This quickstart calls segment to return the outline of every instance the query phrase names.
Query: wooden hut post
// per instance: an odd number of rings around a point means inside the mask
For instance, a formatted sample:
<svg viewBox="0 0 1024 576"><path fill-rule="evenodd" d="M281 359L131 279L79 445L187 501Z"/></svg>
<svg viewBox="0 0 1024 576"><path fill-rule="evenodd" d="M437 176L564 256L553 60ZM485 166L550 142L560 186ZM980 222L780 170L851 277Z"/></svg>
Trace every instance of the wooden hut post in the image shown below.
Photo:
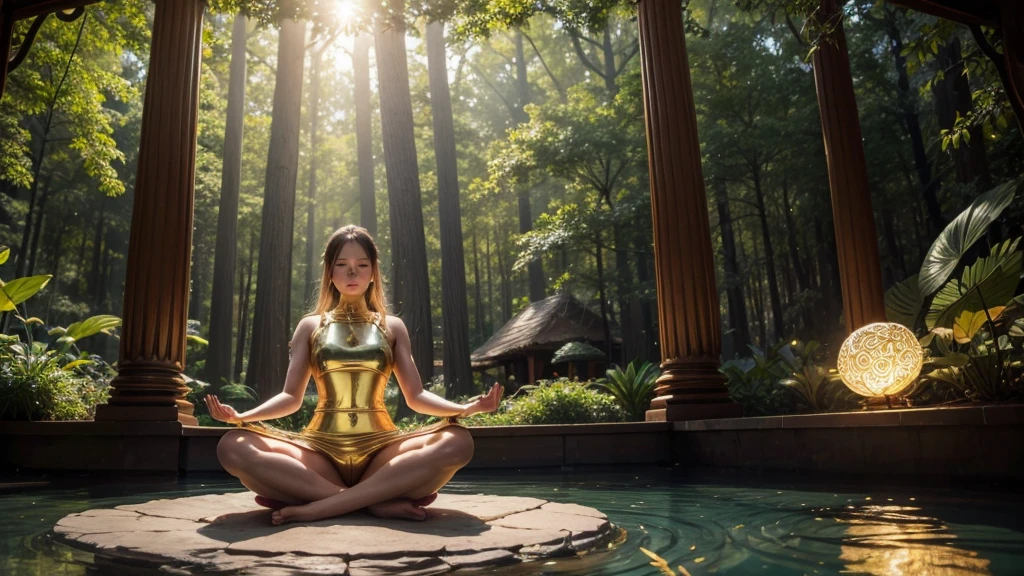
<svg viewBox="0 0 1024 576"><path fill-rule="evenodd" d="M742 412L740 405L731 402L724 384L726 379L719 369L721 345L719 300L715 285L714 262L696 123L696 116L687 58L680 0L638 0L638 17L654 231L655 262L663 375L659 378L647 420L684 420L739 416Z"/></svg>
<svg viewBox="0 0 1024 576"><path fill-rule="evenodd" d="M145 96L124 295L123 318L118 376L112 382L109 404L97 406L96 420L132 420L177 421L196 425L192 405L185 399L188 389L181 375L184 368L193 216L195 161L197 138L197 113L203 14L205 3L201 0L156 0L151 55Z"/></svg>

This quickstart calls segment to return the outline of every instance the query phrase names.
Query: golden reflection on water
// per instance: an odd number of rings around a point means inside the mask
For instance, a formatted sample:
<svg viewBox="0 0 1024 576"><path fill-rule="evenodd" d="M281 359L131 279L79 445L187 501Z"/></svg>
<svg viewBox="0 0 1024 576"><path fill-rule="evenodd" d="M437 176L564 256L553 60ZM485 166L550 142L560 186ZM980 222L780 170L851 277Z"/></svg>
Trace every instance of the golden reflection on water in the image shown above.
<svg viewBox="0 0 1024 576"><path fill-rule="evenodd" d="M865 506L844 515L842 522L848 524L841 548L840 559L846 563L846 569L852 572L877 576L963 576L990 575L989 560L979 557L978 552L957 548L954 544L957 538L939 519L913 514L921 508L901 506Z"/></svg>

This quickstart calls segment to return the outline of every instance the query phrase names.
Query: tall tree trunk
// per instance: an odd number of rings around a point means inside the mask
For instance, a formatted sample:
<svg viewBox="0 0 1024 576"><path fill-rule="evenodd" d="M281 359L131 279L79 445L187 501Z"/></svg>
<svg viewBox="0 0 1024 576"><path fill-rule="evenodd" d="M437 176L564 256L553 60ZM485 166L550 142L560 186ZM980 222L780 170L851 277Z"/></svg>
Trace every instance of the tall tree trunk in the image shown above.
<svg viewBox="0 0 1024 576"><path fill-rule="evenodd" d="M102 269L102 247L105 229L106 208L107 202L102 202L102 207L96 225L94 233L93 244L92 265L89 280L89 294L91 295L94 306L98 307L102 297L101 279Z"/></svg>
<svg viewBox="0 0 1024 576"><path fill-rule="evenodd" d="M654 322L654 315L651 304L657 304L650 299L645 297L633 300L633 307L639 302L640 328L639 332L635 332L642 342L642 359L654 363L660 363L660 348L657 343L658 329ZM649 273L652 241L650 237L643 237L639 234L633 234L633 248L636 255L637 279L640 286L647 287L651 280Z"/></svg>
<svg viewBox="0 0 1024 576"><path fill-rule="evenodd" d="M190 288L188 311L188 318L198 320L203 319L203 312L202 305L204 297L203 292L203 288L206 284L207 258L205 250L193 247L192 258L191 289ZM194 234L195 246L203 246L206 242L203 234Z"/></svg>
<svg viewBox="0 0 1024 576"><path fill-rule="evenodd" d="M615 277L614 282L619 318L619 326L623 342L621 347L619 360L621 365L624 366L641 355L640 340L634 332L634 325L631 319L631 308L630 303L636 298L627 298L625 294L629 286L633 284L633 276L629 261L627 242L628 232L620 225L616 223L613 227L613 237L615 257Z"/></svg>
<svg viewBox="0 0 1024 576"><path fill-rule="evenodd" d="M888 277L886 286L890 286L894 283L900 281L906 277L906 269L904 261L903 251L900 245L894 221L895 217L892 211L888 205L883 205L881 210L882 214L883 235L887 251L886 267L883 271Z"/></svg>
<svg viewBox="0 0 1024 576"><path fill-rule="evenodd" d="M374 237L377 233L377 221L375 197L374 163L372 148L372 116L369 59L369 53L373 39L370 34L362 33L355 37L353 56L353 93L355 105L360 207L360 224Z"/></svg>
<svg viewBox="0 0 1024 576"><path fill-rule="evenodd" d="M511 286L507 264L507 259L505 255L506 246L502 239L498 228L496 226L495 231L496 242L495 246L500 277L500 291L502 315L502 323L503 325L511 319L512 313L511 311L512 307Z"/></svg>
<svg viewBox="0 0 1024 576"><path fill-rule="evenodd" d="M405 39L404 0L389 0L386 11L382 8L375 35L383 144L388 190L392 251L393 300L396 310L409 328L412 352L420 377L425 385L433 374L433 353L429 285L421 198ZM398 419L411 414L403 396L399 395Z"/></svg>
<svg viewBox="0 0 1024 576"><path fill-rule="evenodd" d="M784 329L784 321L772 244L764 199L760 168L754 165L752 172L759 218L761 224L762 240L764 245L767 276L771 309L773 320L773 334L775 341L781 341L785 338Z"/></svg>
<svg viewBox="0 0 1024 576"><path fill-rule="evenodd" d="M291 299L291 265L299 142L302 81L305 50L305 23L285 19L280 29L273 109L262 215L254 316L249 360L245 384L258 391L261 400L268 400L283 384L287 370Z"/></svg>
<svg viewBox="0 0 1024 576"><path fill-rule="evenodd" d="M307 211L305 273L304 295L313 296L317 293L320 280L314 272L318 271L315 247L319 244L315 220L319 142L318 138L319 120L320 78L323 53L326 46L315 51L312 57L309 112L310 118L310 160L307 199Z"/></svg>
<svg viewBox="0 0 1024 576"><path fill-rule="evenodd" d="M939 126L943 129L952 129L957 116L966 117L973 108L972 96L961 52L961 44L958 37L954 36L951 40L940 48L936 61L944 75L943 79L935 81L932 86ZM957 181L961 183L969 183L977 179L984 190L992 184L986 157L984 137L980 126L975 126L969 129L970 143L961 140L961 145L953 151L953 155Z"/></svg>
<svg viewBox="0 0 1024 576"><path fill-rule="evenodd" d="M102 263L101 280L99 286L98 298L97 305L102 308L105 304L109 304L108 286L113 285L112 273L113 271L113 241L114 232L110 229L108 229L105 236Z"/></svg>
<svg viewBox="0 0 1024 576"><path fill-rule="evenodd" d="M768 347L767 336L767 317L764 302L764 283L761 275L755 274L753 276L754 283L753 288L755 314L758 319L759 335L759 346L766 349ZM761 263L761 257L755 233L751 232L754 255L754 261L757 266Z"/></svg>
<svg viewBox="0 0 1024 576"><path fill-rule="evenodd" d="M782 184L783 212L787 235L787 244L790 260L800 293L805 293L812 289L810 279L810 274L805 268L803 260L800 255L799 242L797 235L798 226L793 217L793 205L789 193L788 180L784 178ZM813 312L809 307L804 307L800 314L805 327L809 328L814 325Z"/></svg>
<svg viewBox="0 0 1024 576"><path fill-rule="evenodd" d="M233 382L240 382L243 369L243 359L245 355L246 339L248 332L248 325L250 305L252 290L253 270L256 263L255 257L256 247L256 235L254 230L250 230L250 238L247 263L244 283L240 282L239 299L239 315L238 330Z"/></svg>
<svg viewBox="0 0 1024 576"><path fill-rule="evenodd" d="M20 247L17 256L17 261L14 277L22 277L27 267L28 247L30 224L34 213L36 197L41 169L45 158L49 135L53 122L57 102L64 84L68 78L70 69L78 50L86 22L86 18L83 15L74 46L69 56L61 77L50 100L42 130L39 138L40 144L38 153L33 160L33 177L30 189L30 200ZM10 316L5 314L4 327L5 333Z"/></svg>
<svg viewBox="0 0 1024 576"><path fill-rule="evenodd" d="M611 37L611 22L607 22L603 32L602 44L604 71L603 77L608 97L608 102L613 101L618 92L618 89L616 81L618 73L616 68L615 55Z"/></svg>
<svg viewBox="0 0 1024 576"><path fill-rule="evenodd" d="M750 340L749 328L743 294L743 285L740 277L732 219L725 180L721 178L715 178L712 182L716 200L722 239L725 279L724 286L726 290L729 324L732 331L732 348L734 352L744 352Z"/></svg>
<svg viewBox="0 0 1024 576"><path fill-rule="evenodd" d="M487 330L482 339L486 341L491 335L494 329L494 311L496 307L494 301L493 291L492 272L493 264L492 264L490 236L485 233L486 280L487 284Z"/></svg>
<svg viewBox="0 0 1024 576"><path fill-rule="evenodd" d="M88 234L83 221L83 225L80 231L81 235L76 263L76 284L74 294L81 297L82 291L82 280L88 278L87 273L87 261Z"/></svg>
<svg viewBox="0 0 1024 576"><path fill-rule="evenodd" d="M426 36L431 107L433 119L435 156L437 164L438 201L442 264L442 298L443 360L444 379L452 398L473 393L473 383L470 358L466 277L454 127L446 64L444 30L442 22L427 23Z"/></svg>
<svg viewBox="0 0 1024 576"><path fill-rule="evenodd" d="M238 238L237 232L243 139L246 74L246 18L239 14L234 21L232 33L227 112L225 135L221 193L219 204L216 243L215 247L209 340L205 377L215 393L225 383L232 381L232 317L234 298L232 287L236 267ZM237 364L241 365L243 351L238 351ZM240 335L239 341L244 342L244 336ZM235 375L236 382L241 369ZM239 291L239 302L243 294Z"/></svg>
<svg viewBox="0 0 1024 576"><path fill-rule="evenodd" d="M63 253L62 246L62 242L68 227L67 221L61 225L58 231L51 246L51 253L53 257L51 268L52 280L48 287L50 292L44 317L45 324L51 324L50 314L54 300L60 291L61 270L60 266Z"/></svg>
<svg viewBox="0 0 1024 576"><path fill-rule="evenodd" d="M479 339L478 342L482 342L484 338L483 308L482 295L481 278L479 262L479 254L476 229L475 225L472 234L472 242L474 274L474 288L475 296L474 300L476 337Z"/></svg>
<svg viewBox="0 0 1024 576"><path fill-rule="evenodd" d="M598 287L598 292L600 303L600 311L604 336L606 357L609 364L613 361L613 343L611 338L611 334L607 306L607 299L604 276L602 248L600 234L595 240L596 256L596 267Z"/></svg>
<svg viewBox="0 0 1024 576"><path fill-rule="evenodd" d="M517 73L516 82L518 98L514 113L514 120L517 126L528 122L529 118L525 111L525 107L530 101L529 86L528 82L522 31L517 28L515 37L516 55L515 59ZM538 258L528 263L529 291L530 301L534 302L545 298L546 286L542 260ZM532 210L529 190L520 184L517 195L520 235L532 231Z"/></svg>
<svg viewBox="0 0 1024 576"><path fill-rule="evenodd" d="M827 237L822 220L818 218L815 222L815 237L819 267L821 271L821 292L824 299L823 313L824 317L822 325L828 333L839 329L840 312L842 300L841 287L838 268L836 247L834 238Z"/></svg>
<svg viewBox="0 0 1024 576"><path fill-rule="evenodd" d="M32 227L32 235L30 251L26 273L27 276L33 276L37 263L39 242L45 216L45 209L51 193L52 174L46 180L35 211L35 222Z"/></svg>
<svg viewBox="0 0 1024 576"><path fill-rule="evenodd" d="M912 151L920 189L928 212L932 237L937 236L947 223L942 215L937 196L941 183L939 179L933 178L931 163L928 158L917 111L917 102L916 89L911 87L906 62L906 58L903 54L904 47L897 20L897 13L891 6L885 6L884 28L889 39L890 49L896 67L899 104L903 114L904 125L910 138Z"/></svg>

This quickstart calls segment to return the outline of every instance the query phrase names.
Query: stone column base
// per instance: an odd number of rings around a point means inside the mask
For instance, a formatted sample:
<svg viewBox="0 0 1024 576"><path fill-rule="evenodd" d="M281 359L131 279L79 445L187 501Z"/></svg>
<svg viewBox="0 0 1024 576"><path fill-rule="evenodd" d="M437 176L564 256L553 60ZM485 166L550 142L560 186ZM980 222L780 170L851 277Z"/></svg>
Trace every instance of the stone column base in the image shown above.
<svg viewBox="0 0 1024 576"><path fill-rule="evenodd" d="M729 402L725 403L697 403L671 399L660 402L652 402L652 408L646 412L646 422L703 420L725 418L739 418L743 416L742 406L736 403Z"/></svg>
<svg viewBox="0 0 1024 576"><path fill-rule="evenodd" d="M177 406L136 406L104 404L96 406L96 421L122 421L179 422L184 425L198 425L198 421L193 415L180 412Z"/></svg>

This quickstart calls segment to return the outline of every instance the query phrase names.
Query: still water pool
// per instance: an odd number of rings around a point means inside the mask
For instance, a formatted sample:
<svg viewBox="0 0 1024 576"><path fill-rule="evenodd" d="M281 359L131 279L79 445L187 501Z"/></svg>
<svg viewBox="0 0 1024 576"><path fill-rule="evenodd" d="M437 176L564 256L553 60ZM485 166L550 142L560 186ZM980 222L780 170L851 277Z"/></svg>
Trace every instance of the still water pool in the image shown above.
<svg viewBox="0 0 1024 576"><path fill-rule="evenodd" d="M774 576L778 575L847 574L920 576L1024 575L1024 497L951 490L873 489L843 489L785 484L753 485L694 483L671 468L632 468L628 471L539 471L463 472L445 489L450 492L529 496L560 502L574 502L598 508L627 533L626 540L610 551L579 558L553 560L472 573L516 575L634 576L668 574L650 564L641 547L658 554L676 574L715 574ZM50 526L69 513L158 499L240 490L229 477L190 477L167 483L74 481L64 479L0 492L0 574L19 576L117 574L122 572L89 568L89 556L49 542Z"/></svg>

